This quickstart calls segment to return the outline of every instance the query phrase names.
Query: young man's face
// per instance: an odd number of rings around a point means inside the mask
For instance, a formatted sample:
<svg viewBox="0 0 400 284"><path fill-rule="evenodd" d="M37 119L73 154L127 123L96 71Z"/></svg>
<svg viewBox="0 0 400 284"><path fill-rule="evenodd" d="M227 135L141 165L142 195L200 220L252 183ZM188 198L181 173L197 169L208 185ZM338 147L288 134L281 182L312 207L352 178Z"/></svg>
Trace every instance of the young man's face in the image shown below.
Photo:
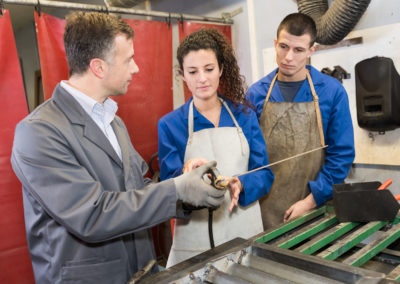
<svg viewBox="0 0 400 284"><path fill-rule="evenodd" d="M131 80L133 75L139 72L139 69L135 62L133 58L134 54L133 39L128 39L125 35L121 35L117 35L114 41L114 47L107 62L107 70L103 87L104 86L107 89L108 95L121 95L126 93Z"/></svg>
<svg viewBox="0 0 400 284"><path fill-rule="evenodd" d="M275 47L276 51L276 60L279 67L278 79L282 81L300 81L306 78L306 67L307 60L315 50L314 46L310 47L311 38L309 34L305 34L300 36L295 36L289 33L284 29L280 31L278 38L274 42Z"/></svg>

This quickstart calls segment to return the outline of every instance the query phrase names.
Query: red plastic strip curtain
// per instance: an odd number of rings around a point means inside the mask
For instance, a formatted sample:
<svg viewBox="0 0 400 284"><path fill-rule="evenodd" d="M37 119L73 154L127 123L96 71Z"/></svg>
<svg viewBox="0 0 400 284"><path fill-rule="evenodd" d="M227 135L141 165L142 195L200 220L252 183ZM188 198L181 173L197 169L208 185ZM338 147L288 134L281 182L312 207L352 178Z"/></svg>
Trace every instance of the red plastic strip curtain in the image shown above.
<svg viewBox="0 0 400 284"><path fill-rule="evenodd" d="M164 115L173 110L172 69L172 29L164 22L136 20L127 20L127 22L133 29L135 33L134 38L134 59L140 70L138 74L134 75L126 95L114 98L118 103L119 108L118 113L122 118L126 124L132 141L136 149L147 162L152 155L158 151L157 126L158 120ZM158 163L154 161L155 171L158 170Z"/></svg>
<svg viewBox="0 0 400 284"><path fill-rule="evenodd" d="M0 124L0 225L0 283L34 283L32 268L26 241L24 222L22 199L22 188L20 183L14 174L10 162L10 158L15 127L17 123L27 115L28 111L20 66L9 14L9 10L4 10L0 20L0 93L1 101Z"/></svg>
<svg viewBox="0 0 400 284"><path fill-rule="evenodd" d="M44 98L46 100L51 97L53 90L60 81L68 79L68 68L63 41L63 37L65 24L65 20L59 19L43 13L39 14L35 11L35 18L37 37L40 61Z"/></svg>
<svg viewBox="0 0 400 284"><path fill-rule="evenodd" d="M173 107L172 82L172 32L167 23L153 21L125 20L134 30L134 46L135 54L134 58L140 70L138 74L134 75L127 93L122 96L112 98L118 102L118 115L122 118L126 125L134 147L146 161L158 150L157 143L157 121L165 114L171 111ZM68 69L63 42L63 37L65 21L43 13L39 16L36 12L35 17L42 75L43 86L45 99L50 97L56 84L60 81L68 78Z"/></svg>
<svg viewBox="0 0 400 284"><path fill-rule="evenodd" d="M185 37L194 32L203 28L214 28L218 30L224 34L230 41L231 43L231 27L230 25L210 24L191 22L179 22L179 41L181 42ZM184 85L184 91L185 101L188 101L192 95L188 88L187 87L185 83Z"/></svg>

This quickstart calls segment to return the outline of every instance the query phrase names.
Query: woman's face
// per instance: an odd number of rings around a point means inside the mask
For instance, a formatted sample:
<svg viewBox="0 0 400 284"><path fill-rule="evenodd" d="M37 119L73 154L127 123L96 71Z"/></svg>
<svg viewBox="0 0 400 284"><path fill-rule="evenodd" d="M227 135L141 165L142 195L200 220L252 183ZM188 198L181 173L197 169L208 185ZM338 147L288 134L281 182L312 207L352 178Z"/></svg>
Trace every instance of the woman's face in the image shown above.
<svg viewBox="0 0 400 284"><path fill-rule="evenodd" d="M217 95L217 90L219 86L219 79L222 73L222 70L220 70L216 56L213 50L209 49L203 49L195 51L190 51L183 59L183 79L186 83L194 98L205 100L207 100Z"/></svg>

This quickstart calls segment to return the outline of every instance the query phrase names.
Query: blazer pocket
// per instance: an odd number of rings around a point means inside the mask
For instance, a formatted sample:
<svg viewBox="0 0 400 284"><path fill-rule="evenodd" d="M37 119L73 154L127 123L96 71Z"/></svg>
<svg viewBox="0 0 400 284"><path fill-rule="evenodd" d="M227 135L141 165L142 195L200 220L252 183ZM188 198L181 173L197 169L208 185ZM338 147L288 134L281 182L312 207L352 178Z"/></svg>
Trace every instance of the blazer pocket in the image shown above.
<svg viewBox="0 0 400 284"><path fill-rule="evenodd" d="M85 283L126 283L127 272L125 267L122 263L122 259L116 259L111 261L101 262L93 262L89 264L87 261L81 261L76 263L72 263L67 266L62 267L62 283L72 283L76 284Z"/></svg>

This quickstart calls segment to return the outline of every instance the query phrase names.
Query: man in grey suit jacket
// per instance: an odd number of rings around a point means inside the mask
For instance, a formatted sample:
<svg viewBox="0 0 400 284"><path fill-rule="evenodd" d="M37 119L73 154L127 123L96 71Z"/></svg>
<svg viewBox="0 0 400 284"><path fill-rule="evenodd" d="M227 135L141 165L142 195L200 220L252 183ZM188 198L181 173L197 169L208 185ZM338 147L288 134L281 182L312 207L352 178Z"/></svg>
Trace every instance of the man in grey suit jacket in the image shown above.
<svg viewBox="0 0 400 284"><path fill-rule="evenodd" d="M150 228L173 217L186 217L189 213L182 208L183 203L206 207L217 206L222 202L224 193L203 182L202 177L215 162L203 166L190 173L159 183L153 183L143 177L147 170L147 165L132 146L126 127L120 118L115 115L117 105L109 96L120 95L126 92L133 75L139 71L133 59L133 32L129 25L114 16L104 14L75 12L68 17L64 37L64 41L70 72L69 81L63 81L55 88L52 98L37 108L17 125L11 159L14 171L22 183L27 238L36 281L38 283L123 283L155 257Z"/></svg>

